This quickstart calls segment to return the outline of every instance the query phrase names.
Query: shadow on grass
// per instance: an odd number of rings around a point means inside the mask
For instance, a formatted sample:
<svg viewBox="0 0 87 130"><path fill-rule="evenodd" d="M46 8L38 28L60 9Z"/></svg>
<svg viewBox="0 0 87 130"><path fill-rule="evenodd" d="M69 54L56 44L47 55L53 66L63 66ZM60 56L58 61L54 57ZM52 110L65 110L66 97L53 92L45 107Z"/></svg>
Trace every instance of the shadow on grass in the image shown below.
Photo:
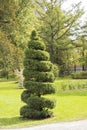
<svg viewBox="0 0 87 130"><path fill-rule="evenodd" d="M19 89L18 86L18 85L17 81L12 81L8 82L0 82L0 90L8 90Z"/></svg>
<svg viewBox="0 0 87 130"><path fill-rule="evenodd" d="M4 127L13 125L20 124L26 122L30 121L29 120L20 118L21 117L13 117L11 118L0 118L0 127Z"/></svg>
<svg viewBox="0 0 87 130"><path fill-rule="evenodd" d="M6 91L11 90L21 90L17 87L12 87L12 88L8 86L9 87L2 87L4 86L0 87L0 90L6 90L4 91L8 90Z"/></svg>
<svg viewBox="0 0 87 130"><path fill-rule="evenodd" d="M39 124L38 125L43 123L43 120L35 120L29 119L18 117L12 117L10 118L0 118L0 128L10 128L8 129L13 128L17 128L26 127L29 126L27 127L32 126ZM46 122L47 122L47 121L46 120Z"/></svg>
<svg viewBox="0 0 87 130"><path fill-rule="evenodd" d="M65 91L61 91L57 92L57 95L60 96L87 96L87 90L73 90L69 91L67 90Z"/></svg>
<svg viewBox="0 0 87 130"><path fill-rule="evenodd" d="M4 82L17 81L19 79L16 78L8 78L10 79L4 78L0 78L0 82Z"/></svg>

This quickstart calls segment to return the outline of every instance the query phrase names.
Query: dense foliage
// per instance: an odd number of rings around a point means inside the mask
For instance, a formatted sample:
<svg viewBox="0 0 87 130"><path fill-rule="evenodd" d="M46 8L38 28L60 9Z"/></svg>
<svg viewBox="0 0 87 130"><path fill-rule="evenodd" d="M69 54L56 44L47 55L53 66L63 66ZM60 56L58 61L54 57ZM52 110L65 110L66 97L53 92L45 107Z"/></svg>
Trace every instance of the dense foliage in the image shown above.
<svg viewBox="0 0 87 130"><path fill-rule="evenodd" d="M0 71L1 69L0 74L1 77L5 77L8 78L10 74L11 73L12 73L17 69L19 69L23 67L22 61L23 62L22 60L23 56L23 51L12 44L11 41L8 40L7 35L0 31Z"/></svg>
<svg viewBox="0 0 87 130"><path fill-rule="evenodd" d="M28 47L25 52L24 67L24 69L23 74L25 79L24 80L24 86L26 90L22 93L21 97L22 101L26 103L28 105L23 106L20 111L20 115L25 118L39 119L44 118L50 117L53 114L48 110L51 109L54 107L54 102L49 100L50 99L45 99L42 95L54 93L55 91L53 82L54 80L54 75L52 69L52 64L49 60L49 56L48 52L45 51L46 48L44 43L39 40L37 36L35 31L33 31L31 35L31 40L29 42Z"/></svg>
<svg viewBox="0 0 87 130"><path fill-rule="evenodd" d="M40 17L37 18L41 21L42 24L40 29L39 27L40 35L43 39L45 42L47 46L47 50L49 53L51 58L51 62L54 63L56 63L59 67L59 75L62 76L69 74L70 74L70 67L68 66L71 66L71 61L72 55L71 57L72 52L71 52L74 47L70 37L74 37L72 36L76 34L74 34L73 31L79 24L78 25L78 20L81 16L83 12L80 9L80 3L75 6L69 10L65 11L62 10L62 3L65 1L57 0L48 0L50 1L45 0L39 1L40 0L35 0L38 7L37 12Z"/></svg>
<svg viewBox="0 0 87 130"><path fill-rule="evenodd" d="M46 45L47 51L49 52L50 56L51 62L56 64L59 68L59 76L65 76L70 74L71 72L71 66L75 66L79 64L82 66L82 69L84 72L87 64L87 47L86 43L87 39L87 22L85 21L84 20L84 24L80 24L79 20L83 13L83 11L81 7L81 3L78 3L71 7L70 10L63 10L62 8L62 4L67 1L65 0L41 0L43 1L37 0L33 0L35 1L29 0L1 0L0 5L0 43L3 47L3 49L5 44L1 43L3 42L8 43L7 45L6 43L6 49L7 51L10 45L11 50L17 50L12 53L19 55L14 55L15 59L11 57L13 55L5 55L8 53L2 53L4 58L4 56L9 58L7 58L7 63L5 64L5 61L2 57L1 55L0 58L0 70L5 69L3 70L8 69L9 73L12 67L13 71L14 70L18 68L22 69L20 64L23 59L23 56L19 57L24 51L27 46L29 37L31 33L32 30L34 29L38 30L39 34L39 35L43 40ZM4 62L5 66L3 69L3 64ZM6 65L6 64L7 64L8 67L6 69ZM1 47L0 50L1 52ZM18 67L17 65L18 62Z"/></svg>
<svg viewBox="0 0 87 130"><path fill-rule="evenodd" d="M87 71L83 71L81 72L75 72L71 74L72 78L75 79L87 79Z"/></svg>

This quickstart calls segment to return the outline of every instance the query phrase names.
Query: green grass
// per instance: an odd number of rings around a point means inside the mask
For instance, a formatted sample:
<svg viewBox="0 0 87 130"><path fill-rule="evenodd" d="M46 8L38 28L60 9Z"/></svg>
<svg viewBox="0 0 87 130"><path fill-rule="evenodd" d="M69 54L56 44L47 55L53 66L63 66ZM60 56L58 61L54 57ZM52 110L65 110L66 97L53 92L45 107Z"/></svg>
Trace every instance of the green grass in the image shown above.
<svg viewBox="0 0 87 130"><path fill-rule="evenodd" d="M67 80L60 79L55 81L56 89L56 94L52 95L46 95L46 97L51 99L55 101L56 103L56 107L52 110L54 114L55 115L51 118L46 119L42 120L24 120L21 118L20 117L20 112L19 114L20 108L20 107L24 105L23 102L21 102L20 96L23 90L24 89L18 89L18 84L14 81L8 81L0 82L0 128L10 128L21 127L25 127L42 124L57 122L68 121L84 119L87 119L87 90L82 88L78 90L76 85L77 81L77 80L66 79ZM75 89L71 90L68 89L68 86L65 91L62 91L61 86L61 84L66 83L71 83L71 82L76 86ZM86 80L78 80L79 81L77 82L81 84L80 85L87 82Z"/></svg>

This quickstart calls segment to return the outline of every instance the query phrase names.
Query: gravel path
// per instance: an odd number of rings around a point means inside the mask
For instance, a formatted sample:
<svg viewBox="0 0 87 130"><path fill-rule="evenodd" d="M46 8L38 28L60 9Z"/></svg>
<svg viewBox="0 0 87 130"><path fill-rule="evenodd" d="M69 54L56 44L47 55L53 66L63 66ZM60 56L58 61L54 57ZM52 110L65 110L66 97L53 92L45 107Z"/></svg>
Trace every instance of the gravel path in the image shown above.
<svg viewBox="0 0 87 130"><path fill-rule="evenodd" d="M59 123L49 124L32 127L26 128L21 128L17 129L19 128L13 129L2 129L5 130L87 130L87 120L83 120L81 121L77 121L69 122Z"/></svg>

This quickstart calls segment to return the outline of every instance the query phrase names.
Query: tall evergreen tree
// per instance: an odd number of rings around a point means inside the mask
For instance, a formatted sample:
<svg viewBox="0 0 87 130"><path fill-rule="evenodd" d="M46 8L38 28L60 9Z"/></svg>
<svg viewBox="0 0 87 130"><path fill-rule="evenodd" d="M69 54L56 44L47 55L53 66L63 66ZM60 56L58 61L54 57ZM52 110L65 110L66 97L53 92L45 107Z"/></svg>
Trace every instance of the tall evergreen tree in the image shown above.
<svg viewBox="0 0 87 130"><path fill-rule="evenodd" d="M43 97L42 95L54 93L55 91L53 82L54 80L54 74L52 72L52 64L49 60L49 56L48 52L45 51L46 48L44 43L41 42L38 38L35 31L33 31L31 35L31 40L29 42L28 47L25 53L24 65L24 69L23 74L25 79L24 80L24 86L26 90L22 93L21 97L22 101L26 103L28 105L23 106L20 111L20 115L24 118L35 119L40 119L49 117L53 114L52 113L49 109L55 108L54 107L54 102L50 100Z"/></svg>

